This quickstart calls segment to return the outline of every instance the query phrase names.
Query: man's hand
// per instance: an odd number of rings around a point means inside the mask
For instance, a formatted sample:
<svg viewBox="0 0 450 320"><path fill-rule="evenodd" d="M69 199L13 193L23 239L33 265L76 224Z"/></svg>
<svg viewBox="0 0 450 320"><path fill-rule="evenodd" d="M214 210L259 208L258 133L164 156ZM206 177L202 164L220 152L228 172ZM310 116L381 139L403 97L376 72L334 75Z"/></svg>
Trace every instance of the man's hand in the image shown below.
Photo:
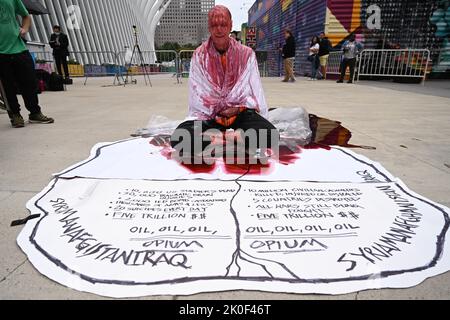
<svg viewBox="0 0 450 320"><path fill-rule="evenodd" d="M21 27L20 30L20 36L23 37L29 32L29 29L27 29L23 27Z"/></svg>
<svg viewBox="0 0 450 320"><path fill-rule="evenodd" d="M240 109L239 106L237 107L233 107L226 109L222 111L221 110L220 116L231 117L236 115L239 114Z"/></svg>

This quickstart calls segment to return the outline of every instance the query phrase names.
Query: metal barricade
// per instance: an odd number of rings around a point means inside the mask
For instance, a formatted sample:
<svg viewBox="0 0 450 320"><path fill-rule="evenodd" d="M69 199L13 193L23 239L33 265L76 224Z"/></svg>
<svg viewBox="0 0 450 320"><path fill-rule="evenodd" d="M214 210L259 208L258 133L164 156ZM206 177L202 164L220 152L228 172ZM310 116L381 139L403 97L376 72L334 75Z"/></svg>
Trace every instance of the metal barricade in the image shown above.
<svg viewBox="0 0 450 320"><path fill-rule="evenodd" d="M193 54L195 50L180 50L179 53L179 66L178 73L180 78L188 78L189 76L191 61Z"/></svg>
<svg viewBox="0 0 450 320"><path fill-rule="evenodd" d="M361 77L375 78L398 79L402 78L405 79L416 79L424 84L429 71L430 51L427 49L364 49L359 56L359 61L357 69L357 81L359 81Z"/></svg>
<svg viewBox="0 0 450 320"><path fill-rule="evenodd" d="M268 77L269 75L268 63L269 55L270 52L269 51L265 51L257 50L255 53L258 65L259 72L261 77Z"/></svg>
<svg viewBox="0 0 450 320"><path fill-rule="evenodd" d="M330 52L328 59L327 68L326 73L329 74L336 75L340 75L341 71L341 65L343 52L341 51L332 51L334 52Z"/></svg>
<svg viewBox="0 0 450 320"><path fill-rule="evenodd" d="M281 51L279 50L268 50L264 51L256 50L256 54L260 71L261 77L281 77L284 73L284 66ZM294 61L294 74L296 69L296 65L298 65L297 61Z"/></svg>
<svg viewBox="0 0 450 320"><path fill-rule="evenodd" d="M69 73L71 77L85 77L84 86L86 84L89 77L105 77L112 76L116 77L119 72L119 66L116 52L110 51L74 51L69 53Z"/></svg>
<svg viewBox="0 0 450 320"><path fill-rule="evenodd" d="M280 55L278 51L274 50L270 51L255 51L259 70L261 77L279 76L280 72L280 66L281 62L279 60ZM179 68L178 72L180 78L185 78L189 77L190 67L192 57L195 50L181 50L179 53Z"/></svg>
<svg viewBox="0 0 450 320"><path fill-rule="evenodd" d="M172 79L175 76L179 84L178 65L179 61L177 52L172 50L141 51L142 57L137 50L132 51L122 51L117 54L118 63L121 67L121 75L131 76L142 75L146 76L151 75L171 75Z"/></svg>
<svg viewBox="0 0 450 320"><path fill-rule="evenodd" d="M52 73L55 70L53 53L48 51L43 50L35 51L30 50L30 54L31 54L35 63L35 69L44 70L48 72L48 73Z"/></svg>
<svg viewBox="0 0 450 320"><path fill-rule="evenodd" d="M53 53L49 51L40 50L38 51L31 51L30 49L30 53L33 57L36 63L37 63L53 62L54 60Z"/></svg>

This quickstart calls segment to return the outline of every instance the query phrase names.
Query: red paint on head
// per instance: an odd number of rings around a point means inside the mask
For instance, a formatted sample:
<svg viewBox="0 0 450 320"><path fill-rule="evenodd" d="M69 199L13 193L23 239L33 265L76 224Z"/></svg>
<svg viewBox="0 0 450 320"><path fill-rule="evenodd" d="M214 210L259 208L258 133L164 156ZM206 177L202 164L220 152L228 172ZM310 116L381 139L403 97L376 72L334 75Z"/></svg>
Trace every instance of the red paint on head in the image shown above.
<svg viewBox="0 0 450 320"><path fill-rule="evenodd" d="M218 51L226 51L229 46L230 39L229 35L232 29L232 20L230 11L226 7L221 5L217 5L210 10L208 14L208 29L210 33L214 46Z"/></svg>

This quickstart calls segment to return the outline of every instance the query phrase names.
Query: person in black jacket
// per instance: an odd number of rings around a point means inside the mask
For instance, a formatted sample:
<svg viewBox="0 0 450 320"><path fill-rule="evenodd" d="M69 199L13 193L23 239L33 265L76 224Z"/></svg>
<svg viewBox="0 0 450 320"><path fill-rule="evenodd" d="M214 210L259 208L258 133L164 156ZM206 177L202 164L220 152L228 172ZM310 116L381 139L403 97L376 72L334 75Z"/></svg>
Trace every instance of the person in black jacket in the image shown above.
<svg viewBox="0 0 450 320"><path fill-rule="evenodd" d="M321 69L322 79L326 79L326 75L327 65L329 55L332 48L332 45L329 39L326 37L324 32L322 32L319 37L320 38L319 43L320 46L318 55L320 60L320 65Z"/></svg>
<svg viewBox="0 0 450 320"><path fill-rule="evenodd" d="M295 82L296 80L294 74L293 67L294 69L295 53L295 47L296 49L295 39L290 30L286 30L284 34L286 41L286 42L282 49L282 57L284 62L285 76L282 82L289 82L287 81Z"/></svg>
<svg viewBox="0 0 450 320"><path fill-rule="evenodd" d="M67 35L61 32L60 26L56 25L53 28L53 33L50 38L49 44L53 49L53 54L58 73L63 76L61 65L64 69L64 75L66 79L69 79L69 74L67 60L68 55L69 57L68 47L69 43Z"/></svg>

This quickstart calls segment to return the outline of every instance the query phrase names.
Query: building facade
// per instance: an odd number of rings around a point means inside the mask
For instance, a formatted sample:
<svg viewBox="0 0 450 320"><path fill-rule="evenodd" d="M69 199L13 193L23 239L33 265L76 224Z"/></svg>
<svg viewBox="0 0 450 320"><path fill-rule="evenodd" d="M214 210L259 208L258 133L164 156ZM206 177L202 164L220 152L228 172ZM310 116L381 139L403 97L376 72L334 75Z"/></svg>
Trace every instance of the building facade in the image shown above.
<svg viewBox="0 0 450 320"><path fill-rule="evenodd" d="M42 15L32 15L33 23L27 40L44 44L48 44L53 25L60 25L63 32L67 34L69 39L69 51L71 51L71 58L81 63L88 64L117 63L115 53L124 51L128 48L133 48L135 44L135 33L132 26L136 26L138 43L142 51L154 51L154 36L157 23L171 0L61 0L39 0L51 13ZM154 60L154 55L150 54L148 59ZM150 63L153 61L145 61Z"/></svg>
<svg viewBox="0 0 450 320"><path fill-rule="evenodd" d="M215 6L215 0L172 0L162 17L156 29L156 33L155 40L156 46L160 46L167 42L177 43L181 45L185 45L189 44L196 45L200 44L208 38L208 34L207 15L209 10Z"/></svg>
<svg viewBox="0 0 450 320"><path fill-rule="evenodd" d="M257 27L257 50L268 51L268 64L271 75L275 76L279 72L281 61L278 48L284 44L283 30L290 29L296 37L296 73L303 75L309 73L310 63L306 61L311 38L321 32L325 32L331 41L335 50L339 50L344 41L352 34L356 35L358 41L362 42L366 48L403 48L430 49L433 66L431 76L440 77L448 77L450 73L450 12L449 1L433 0L397 0L393 1L377 0L257 0L250 9L248 27Z"/></svg>

